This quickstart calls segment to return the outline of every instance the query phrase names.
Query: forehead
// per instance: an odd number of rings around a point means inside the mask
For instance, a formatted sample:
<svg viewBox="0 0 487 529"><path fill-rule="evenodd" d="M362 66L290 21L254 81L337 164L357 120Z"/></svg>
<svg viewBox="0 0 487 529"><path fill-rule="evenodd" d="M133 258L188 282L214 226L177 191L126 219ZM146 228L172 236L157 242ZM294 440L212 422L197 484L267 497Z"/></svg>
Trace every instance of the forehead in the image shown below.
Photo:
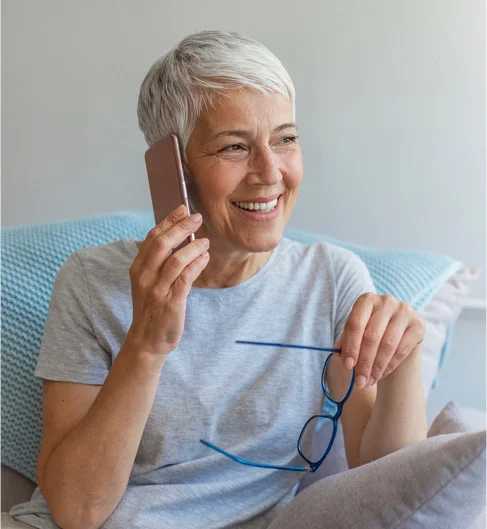
<svg viewBox="0 0 487 529"><path fill-rule="evenodd" d="M289 99L276 92L264 93L249 89L230 90L224 95L218 94L214 99L213 105L203 109L197 124L198 128L206 133L215 132L222 130L241 128L247 129L254 128L268 128L272 130L283 123L293 121L292 105Z"/></svg>

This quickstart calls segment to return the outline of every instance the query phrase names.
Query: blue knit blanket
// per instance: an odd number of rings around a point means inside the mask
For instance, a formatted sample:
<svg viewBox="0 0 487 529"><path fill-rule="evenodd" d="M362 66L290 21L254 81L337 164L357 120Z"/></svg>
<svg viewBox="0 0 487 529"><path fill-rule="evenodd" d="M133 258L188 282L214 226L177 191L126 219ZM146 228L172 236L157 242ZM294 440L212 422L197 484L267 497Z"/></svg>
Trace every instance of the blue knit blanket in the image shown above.
<svg viewBox="0 0 487 529"><path fill-rule="evenodd" d="M2 317L1 321L2 447L2 463L16 470L36 483L36 467L42 432L42 380L35 377L34 373L53 286L57 271L71 253L79 248L105 244L123 238L144 239L154 223L152 210L129 210L84 218L33 225L2 228L1 246L1 295ZM348 248L360 256L368 267L379 294L389 293L420 311L447 279L464 265L448 257L425 252L377 250L336 240L321 235L288 229L284 236L306 243L323 240Z"/></svg>

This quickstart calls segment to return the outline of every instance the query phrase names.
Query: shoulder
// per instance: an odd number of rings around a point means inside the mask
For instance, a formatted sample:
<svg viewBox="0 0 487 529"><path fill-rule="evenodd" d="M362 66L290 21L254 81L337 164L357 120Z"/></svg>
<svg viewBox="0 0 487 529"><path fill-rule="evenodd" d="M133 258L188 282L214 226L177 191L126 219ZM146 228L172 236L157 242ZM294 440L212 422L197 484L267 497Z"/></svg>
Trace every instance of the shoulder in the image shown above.
<svg viewBox="0 0 487 529"><path fill-rule="evenodd" d="M71 254L79 258L83 265L88 265L107 266L113 268L125 267L128 263L132 263L138 250L136 245L136 241L129 239L120 239L110 243L82 248L77 250Z"/></svg>
<svg viewBox="0 0 487 529"><path fill-rule="evenodd" d="M303 243L284 237L283 241L281 254L289 259L302 262L307 261L311 262L332 268L334 271L339 272L346 268L363 268L365 265L360 257L352 251L339 245L326 241L317 241L310 243Z"/></svg>
<svg viewBox="0 0 487 529"><path fill-rule="evenodd" d="M114 280L127 277L129 269L138 251L134 241L130 239L120 239L107 244L87 247L76 250L69 255L60 268L57 273L57 281L68 282L72 284L79 283L108 283Z"/></svg>

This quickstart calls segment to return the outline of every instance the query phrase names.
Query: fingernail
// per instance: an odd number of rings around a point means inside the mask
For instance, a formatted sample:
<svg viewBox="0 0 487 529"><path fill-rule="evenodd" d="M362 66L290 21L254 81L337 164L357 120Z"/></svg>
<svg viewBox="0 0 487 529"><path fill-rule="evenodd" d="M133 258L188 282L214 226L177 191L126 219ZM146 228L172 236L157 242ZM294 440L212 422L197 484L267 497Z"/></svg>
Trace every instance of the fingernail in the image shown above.
<svg viewBox="0 0 487 529"><path fill-rule="evenodd" d="M182 215L186 208L185 204L181 204L181 205L177 207L174 211L174 214L178 216L181 215Z"/></svg>
<svg viewBox="0 0 487 529"><path fill-rule="evenodd" d="M354 358L352 357L347 357L344 362L345 367L348 369L352 369L354 366Z"/></svg>
<svg viewBox="0 0 487 529"><path fill-rule="evenodd" d="M199 213L196 213L192 215L191 214L190 219L195 223L199 223L201 221L202 217L203 216Z"/></svg>
<svg viewBox="0 0 487 529"><path fill-rule="evenodd" d="M209 239L207 238L203 238L201 239L197 239L199 245L201 245L203 247L208 247L209 245Z"/></svg>
<svg viewBox="0 0 487 529"><path fill-rule="evenodd" d="M356 379L356 385L360 388L364 387L367 381L366 377L362 375L358 375Z"/></svg>

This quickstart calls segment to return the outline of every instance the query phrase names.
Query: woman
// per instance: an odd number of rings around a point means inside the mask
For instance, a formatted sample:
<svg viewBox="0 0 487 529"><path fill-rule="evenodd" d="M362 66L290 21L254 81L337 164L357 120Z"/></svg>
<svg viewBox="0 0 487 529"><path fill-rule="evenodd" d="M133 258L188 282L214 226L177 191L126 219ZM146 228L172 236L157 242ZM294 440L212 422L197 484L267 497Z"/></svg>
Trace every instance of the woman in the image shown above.
<svg viewBox="0 0 487 529"><path fill-rule="evenodd" d="M205 31L187 37L152 66L141 87L138 111L140 125L149 146L173 132L180 138L193 216L180 207L138 242L126 239L74 252L60 269L54 287L36 374L44 379L43 410L43 440L38 463L39 486L30 502L15 507L10 514L34 527L93 528L179 528L268 527L277 514L293 510L293 499L303 472L243 465L199 442L202 438L245 460L283 466L303 465L295 444L305 421L322 410L324 396L320 383L326 352L234 343L238 340L341 348L341 355L332 356L326 374L330 388L347 389L354 365L357 381L341 415L348 465L354 468L426 437L426 416L421 380L421 345L424 321L408 306L389 296L377 296L365 264L353 253L328 243L305 245L283 238L283 230L291 214L302 177L302 160L294 116L294 87L284 67L263 45L236 33ZM195 241L173 252L193 232Z"/></svg>

